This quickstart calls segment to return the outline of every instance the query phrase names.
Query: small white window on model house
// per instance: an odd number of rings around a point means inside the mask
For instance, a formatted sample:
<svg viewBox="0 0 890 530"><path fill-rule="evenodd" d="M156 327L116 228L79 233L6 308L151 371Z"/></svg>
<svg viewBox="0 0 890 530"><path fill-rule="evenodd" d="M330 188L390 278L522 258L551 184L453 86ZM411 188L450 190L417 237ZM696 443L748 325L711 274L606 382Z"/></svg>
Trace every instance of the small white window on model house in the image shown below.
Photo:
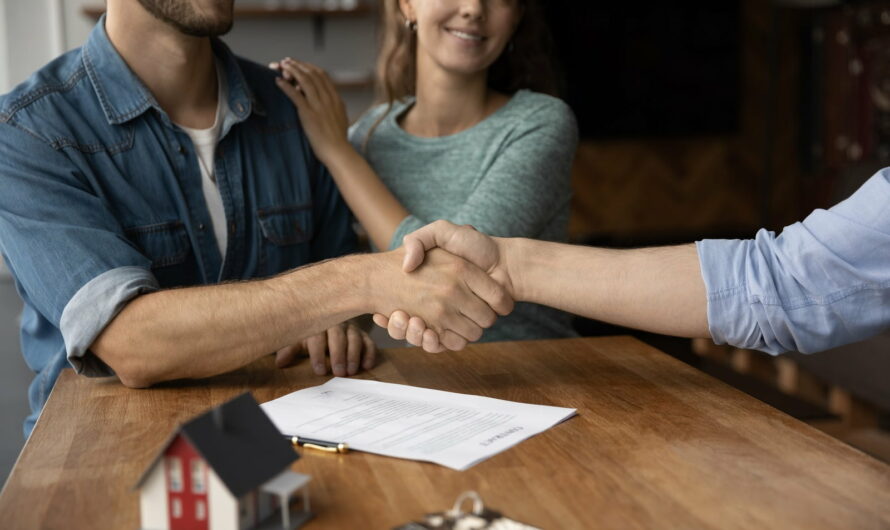
<svg viewBox="0 0 890 530"><path fill-rule="evenodd" d="M182 506L180 498L172 498L172 504L171 509L173 519L178 519L182 517Z"/></svg>
<svg viewBox="0 0 890 530"><path fill-rule="evenodd" d="M183 488L183 472L181 459L177 457L169 457L168 463L169 490L172 492L181 492Z"/></svg>
<svg viewBox="0 0 890 530"><path fill-rule="evenodd" d="M195 504L195 520L202 521L206 519L206 506L204 500L198 500Z"/></svg>
<svg viewBox="0 0 890 530"><path fill-rule="evenodd" d="M205 477L205 466L204 461L198 458L193 458L191 461L191 472L192 492L196 494L202 494L206 492Z"/></svg>

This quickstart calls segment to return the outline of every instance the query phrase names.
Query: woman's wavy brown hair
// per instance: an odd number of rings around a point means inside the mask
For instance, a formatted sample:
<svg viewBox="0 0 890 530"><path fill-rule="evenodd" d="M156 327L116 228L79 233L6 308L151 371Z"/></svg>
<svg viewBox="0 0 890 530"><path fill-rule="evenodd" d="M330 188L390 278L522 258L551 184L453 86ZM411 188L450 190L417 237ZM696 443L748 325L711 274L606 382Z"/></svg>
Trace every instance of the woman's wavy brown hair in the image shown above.
<svg viewBox="0 0 890 530"><path fill-rule="evenodd" d="M524 12L510 42L496 61L488 69L488 86L494 90L511 95L522 88L555 96L559 95L561 87L556 75L552 53L552 38L544 20L544 16L537 0L516 0L517 4ZM378 102L388 104L388 108L370 129L364 143L366 149L368 140L384 117L388 115L394 102L415 95L417 41L416 32L406 27L406 20L399 6L399 0L382 0L382 39L377 68L376 89Z"/></svg>

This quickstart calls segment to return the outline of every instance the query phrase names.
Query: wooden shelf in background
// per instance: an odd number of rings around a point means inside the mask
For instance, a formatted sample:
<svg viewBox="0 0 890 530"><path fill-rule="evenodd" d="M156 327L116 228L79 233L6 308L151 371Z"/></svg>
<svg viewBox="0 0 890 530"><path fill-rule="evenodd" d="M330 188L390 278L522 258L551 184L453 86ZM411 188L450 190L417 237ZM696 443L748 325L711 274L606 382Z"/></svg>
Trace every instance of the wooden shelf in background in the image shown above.
<svg viewBox="0 0 890 530"><path fill-rule="evenodd" d="M299 8L267 8L260 6L252 6L234 7L235 18L299 18L322 17L349 17L364 16L377 10L365 3L353 9L321 9ZM86 16L97 20L105 11L104 6L87 6L82 9L82 13Z"/></svg>

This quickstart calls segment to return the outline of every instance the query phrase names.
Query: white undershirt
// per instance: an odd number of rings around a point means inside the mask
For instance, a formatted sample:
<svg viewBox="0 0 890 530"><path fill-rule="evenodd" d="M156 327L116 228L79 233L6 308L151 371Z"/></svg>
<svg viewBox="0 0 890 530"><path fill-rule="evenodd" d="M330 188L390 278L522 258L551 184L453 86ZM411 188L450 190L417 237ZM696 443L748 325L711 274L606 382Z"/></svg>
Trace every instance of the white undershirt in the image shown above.
<svg viewBox="0 0 890 530"><path fill-rule="evenodd" d="M227 88L221 64L217 60L216 67L218 82L218 105L214 124L208 129L193 129L177 124L191 139L198 157L202 181L202 188L206 204L210 215L214 233L221 256L225 258L227 243L227 226L224 207L215 176L215 150L218 143L221 127L230 111L227 101Z"/></svg>

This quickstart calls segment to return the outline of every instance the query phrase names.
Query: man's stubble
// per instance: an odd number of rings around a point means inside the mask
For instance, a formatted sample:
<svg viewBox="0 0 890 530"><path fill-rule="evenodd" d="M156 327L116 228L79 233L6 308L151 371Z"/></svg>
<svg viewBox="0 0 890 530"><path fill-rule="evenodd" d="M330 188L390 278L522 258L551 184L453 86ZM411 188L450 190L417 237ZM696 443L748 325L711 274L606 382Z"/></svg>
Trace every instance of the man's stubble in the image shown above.
<svg viewBox="0 0 890 530"><path fill-rule="evenodd" d="M224 35L231 30L233 23L233 8L234 0L204 0L204 3L212 5L213 14L207 14L194 5L201 0L137 0L145 9L157 19L173 27L184 34L197 37L207 37Z"/></svg>

